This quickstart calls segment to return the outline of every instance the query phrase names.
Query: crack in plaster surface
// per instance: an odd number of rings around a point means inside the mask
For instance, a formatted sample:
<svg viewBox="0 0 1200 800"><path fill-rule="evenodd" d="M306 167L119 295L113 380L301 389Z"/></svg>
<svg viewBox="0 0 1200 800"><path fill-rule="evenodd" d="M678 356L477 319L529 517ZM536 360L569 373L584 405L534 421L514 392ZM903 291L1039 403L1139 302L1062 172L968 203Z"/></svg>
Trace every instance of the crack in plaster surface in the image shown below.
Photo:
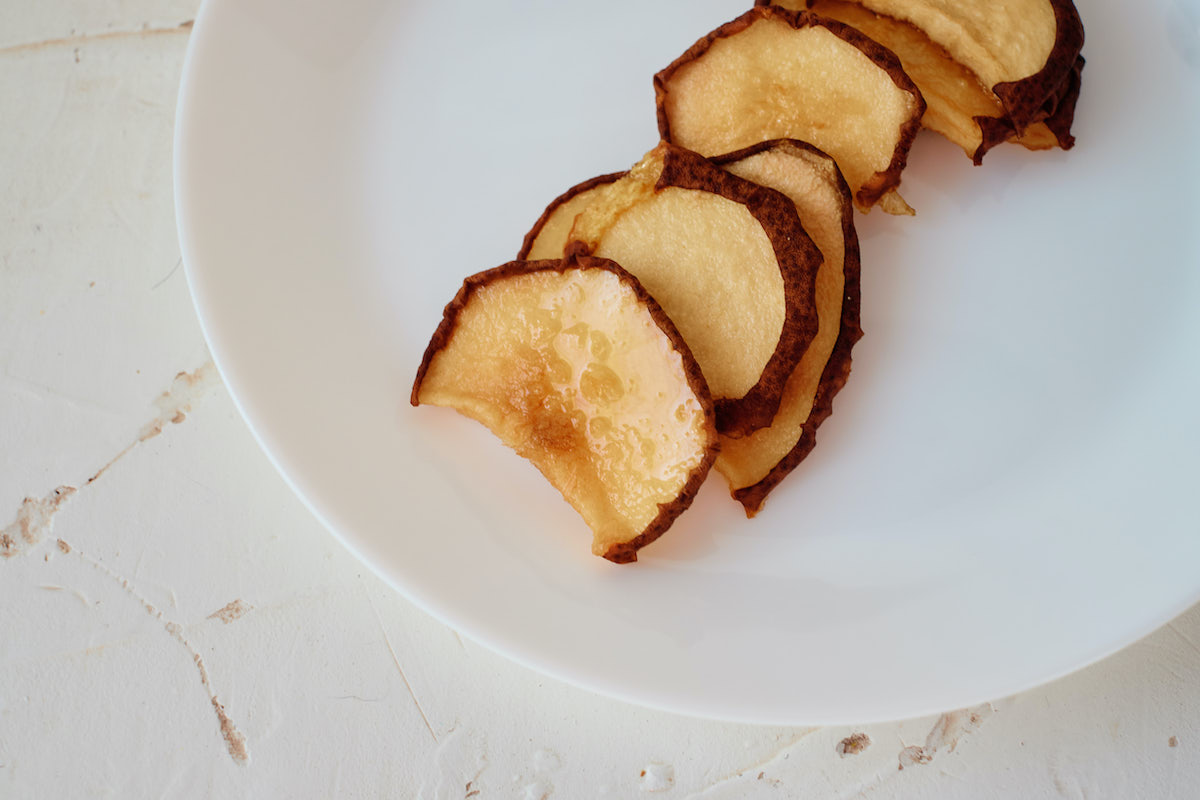
<svg viewBox="0 0 1200 800"><path fill-rule="evenodd" d="M168 389L153 401L159 412L141 427L136 438L106 463L79 487L63 484L42 498L26 497L19 508L12 523L0 530L0 557L7 559L23 553L41 541L53 528L54 517L66 502L81 489L88 487L137 446L162 433L166 425L183 423L193 404L218 380L214 362L209 361L191 372L178 372Z"/></svg>
<svg viewBox="0 0 1200 800"><path fill-rule="evenodd" d="M434 768L423 780L417 795L418 800L456 800L460 798L491 797L480 784L480 777L489 765L487 740L477 732L466 732L456 723L441 739L431 758Z"/></svg>
<svg viewBox="0 0 1200 800"><path fill-rule="evenodd" d="M710 793L725 787L732 782L744 779L751 780L757 780L757 776L777 761L790 756L790 752L808 737L820 730L817 726L805 730L793 738L773 754L752 765L739 770L733 774L725 777L688 796L688 800L699 800Z"/></svg>
<svg viewBox="0 0 1200 800"><path fill-rule="evenodd" d="M220 733L231 758L239 764L247 763L250 757L245 736L232 721L214 690L205 664L200 654L185 636L181 625L169 619L131 584L129 580L121 576L96 559L82 552L77 548L59 540L60 546L66 552L72 553L85 562L120 585L128 594L140 604L147 613L162 624L165 631L189 652L218 721Z"/></svg>
<svg viewBox="0 0 1200 800"><path fill-rule="evenodd" d="M151 288L152 291L162 286L173 276L177 273L182 265L182 256L177 261L172 269L162 278L154 284Z"/></svg>
<svg viewBox="0 0 1200 800"><path fill-rule="evenodd" d="M178 372L167 390L153 401L159 412L143 425L136 438L99 469L79 488L67 485L60 486L44 498L25 497L13 521L0 532L0 556L6 559L24 552L41 541L53 528L54 517L64 504L81 489L88 487L137 446L162 433L166 425L182 423L196 401L215 383L217 375L214 363L209 361L191 372ZM134 588L128 580L115 573L101 562L90 557L60 538L55 543L63 554L74 554L115 581L153 617L163 623L164 629L190 653L218 720L220 732L230 755L237 763L245 763L250 759L245 737L231 720L212 687L207 669L199 653L183 634L179 624L169 619Z"/></svg>
<svg viewBox="0 0 1200 800"><path fill-rule="evenodd" d="M84 606L90 606L91 604L86 595L80 590L76 588L72 589L58 585L42 584L37 587L45 591L62 592L69 591L82 602Z"/></svg>
<svg viewBox="0 0 1200 800"><path fill-rule="evenodd" d="M416 708L435 743L439 742L438 738L406 675L396 652L388 636L381 617L370 596L366 593L366 597L376 619L386 646L405 686Z"/></svg>
<svg viewBox="0 0 1200 800"><path fill-rule="evenodd" d="M88 34L81 34L10 45L0 48L0 56L60 47L74 47L91 42L116 39L190 33L195 20L186 20L176 25L163 27L144 27L139 29L110 31Z"/></svg>
<svg viewBox="0 0 1200 800"><path fill-rule="evenodd" d="M12 372L6 364L0 367L0 374L5 382L20 390L41 400L50 398L64 401L72 406L90 409L101 415L111 417L116 415L111 408L103 405L86 396L77 396L61 389Z"/></svg>

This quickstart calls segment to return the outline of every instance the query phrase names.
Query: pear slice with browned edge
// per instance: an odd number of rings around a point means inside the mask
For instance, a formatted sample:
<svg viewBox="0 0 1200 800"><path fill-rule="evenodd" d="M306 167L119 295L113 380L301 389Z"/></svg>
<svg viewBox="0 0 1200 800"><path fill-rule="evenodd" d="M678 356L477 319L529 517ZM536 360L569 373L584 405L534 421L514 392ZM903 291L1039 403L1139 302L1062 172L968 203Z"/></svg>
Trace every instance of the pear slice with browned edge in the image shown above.
<svg viewBox="0 0 1200 800"><path fill-rule="evenodd" d="M731 175L697 154L663 142L622 178L598 188L591 202L576 218L566 251L613 259L635 275L671 318L693 352L716 401L718 430L727 435L739 436L768 425L778 409L786 379L817 330L814 281L822 255L803 228L794 205L784 194Z"/></svg>
<svg viewBox="0 0 1200 800"><path fill-rule="evenodd" d="M692 501L714 460L717 440L712 399L694 357L669 318L633 276L609 260L581 257L565 260L515 261L467 278L430 341L414 382L411 403L450 407L483 424L520 455L531 461L574 507L593 531L593 553L618 563L636 561L638 549L657 539Z"/></svg>
<svg viewBox="0 0 1200 800"><path fill-rule="evenodd" d="M571 229L578 214L598 196L602 187L614 182L627 173L620 172L595 177L573 186L551 202L526 235L517 256L517 260L534 260L560 258L569 239Z"/></svg>
<svg viewBox="0 0 1200 800"><path fill-rule="evenodd" d="M1082 43L1082 27L1071 3L1048 0L1011 2L914 0L757 0L757 4L808 10L850 25L893 51L928 103L921 123L959 145L978 165L988 150L1005 141L1015 141L1030 149L1069 148L1075 143L1070 133L1082 62L1077 53ZM995 90L973 69L985 70L995 79L1026 73L1021 92ZM1040 98L1037 109L1005 105L1030 92ZM1072 61L1051 55L1049 48L1065 48ZM1035 80L1032 71L1042 64L1046 65ZM939 38L936 42L924 25Z"/></svg>
<svg viewBox="0 0 1200 800"><path fill-rule="evenodd" d="M926 105L920 93L891 51L846 24L801 11L759 6L708 34L654 78L661 138L710 157L781 137L807 141L833 156L852 190L857 207L865 211L876 205L891 213L913 213L896 191Z"/></svg>
<svg viewBox="0 0 1200 800"><path fill-rule="evenodd" d="M1001 101L1007 121L1018 135L1059 107L1069 91L1072 76L1083 65L1078 61L1084 38L1083 26L1072 0L853 0L872 11L915 25L970 71Z"/></svg>
<svg viewBox="0 0 1200 800"><path fill-rule="evenodd" d="M862 334L860 326L860 259L850 190L832 158L810 145L792 140L775 140L712 159L734 174L781 191L794 201L803 224L825 257L816 276L816 300L819 319L819 330L788 379L780 407L770 426L738 439L723 437L715 468L727 478L733 497L742 503L749 517L757 513L768 494L814 449L817 427L831 414L833 399L844 385L850 372L852 347Z"/></svg>

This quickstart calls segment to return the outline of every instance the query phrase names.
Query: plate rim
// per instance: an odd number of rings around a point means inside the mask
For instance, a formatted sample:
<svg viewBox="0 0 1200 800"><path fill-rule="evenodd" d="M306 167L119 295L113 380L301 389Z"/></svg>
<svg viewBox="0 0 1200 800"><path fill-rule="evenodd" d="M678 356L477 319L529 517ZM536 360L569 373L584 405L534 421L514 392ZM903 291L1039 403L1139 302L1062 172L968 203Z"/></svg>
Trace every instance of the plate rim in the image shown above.
<svg viewBox="0 0 1200 800"><path fill-rule="evenodd" d="M1200 602L1200 581L1194 586L1191 594L1149 616L1142 624L1123 631L1098 644L1077 663L1037 679L1014 681L1002 691L989 691L958 705L929 707L875 716L839 718L782 713L778 716L754 714L741 715L666 701L633 687L616 685L570 669L498 638L444 604L400 580L385 566L368 557L355 539L332 522L303 490L271 448L244 401L245 388L232 379L226 363L228 354L214 345L213 323L198 285L200 266L193 256L192 231L186 212L188 185L182 168L186 147L189 89L197 67L198 42L209 33L210 11L224 0L204 0L198 10L185 55L176 106L172 146L173 195L177 230L187 283L200 327L217 369L240 416L269 462L309 512L361 563L424 612L490 650L533 671L581 689L634 705L681 715L731 723L771 725L822 725L873 724L936 714L955 708L978 705L1049 684L1093 665L1143 639Z"/></svg>

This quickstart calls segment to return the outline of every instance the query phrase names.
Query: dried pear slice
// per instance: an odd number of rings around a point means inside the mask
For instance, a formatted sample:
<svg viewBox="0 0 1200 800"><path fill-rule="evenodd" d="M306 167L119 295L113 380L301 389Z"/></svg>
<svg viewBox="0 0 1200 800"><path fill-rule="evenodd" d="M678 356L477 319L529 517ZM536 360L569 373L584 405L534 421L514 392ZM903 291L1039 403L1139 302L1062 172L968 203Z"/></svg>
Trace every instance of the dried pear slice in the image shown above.
<svg viewBox="0 0 1200 800"><path fill-rule="evenodd" d="M921 124L955 142L978 164L989 149L1002 142L1012 140L1031 149L1046 149L1057 145L1068 150L1073 144L1070 128L1077 88L1069 100L1069 107L1059 111L1059 97L1051 97L1044 104L1047 108L1018 135L1001 98L979 77L914 23L872 10L876 4L866 0L758 0L758 5L771 5L787 9L808 8L822 16L846 23L892 50L921 92L928 106ZM1066 120L1046 122L1056 114ZM1004 4L990 4L997 9Z"/></svg>
<svg viewBox="0 0 1200 800"><path fill-rule="evenodd" d="M575 222L567 250L613 259L634 274L669 315L695 355L716 402L718 430L736 437L768 425L777 411L786 380L816 331L815 277L822 255L804 230L792 201L782 194L734 176L694 153L663 142L622 178L603 187Z"/></svg>
<svg viewBox="0 0 1200 800"><path fill-rule="evenodd" d="M831 414L833 398L844 385L850 372L852 347L862 334L860 323L860 259L850 190L832 158L806 143L782 140L764 143L712 160L734 174L781 191L794 201L803 224L825 257L815 280L819 330L788 379L780 407L771 425L738 439L723 437L715 468L727 478L733 497L742 503L748 516L755 516L767 496L814 448L817 427Z"/></svg>
<svg viewBox="0 0 1200 800"><path fill-rule="evenodd" d="M864 211L877 204L890 213L913 213L896 191L926 103L892 52L847 25L805 12L760 6L711 32L654 78L661 138L708 156L734 151L766 140L790 138L808 141L834 157L853 192L856 205Z"/></svg>
<svg viewBox="0 0 1200 800"><path fill-rule="evenodd" d="M1082 23L1072 0L864 0L856 0L871 10L913 24L946 50L955 60L969 69L999 98L1017 134L1048 115L1047 101L1061 95L1077 66L1084 39Z"/></svg>
<svg viewBox="0 0 1200 800"><path fill-rule="evenodd" d="M1081 54L1085 30L1072 0L966 0L845 0L882 16L915 26L973 76L1000 111L979 115L983 151L999 142L1014 138L1034 150L1055 144L1068 150L1074 142L1070 132L1084 61ZM805 3L824 13L830 13L823 0ZM775 0L786 8L800 4L795 0ZM886 46L894 46L886 38L879 38ZM983 152L976 152L977 163Z"/></svg>
<svg viewBox="0 0 1200 800"><path fill-rule="evenodd" d="M595 177L574 186L552 201L526 235L517 257L518 260L535 260L560 258L568 241L571 228L578 214L600 194L600 188L611 183L624 176L623 171Z"/></svg>
<svg viewBox="0 0 1200 800"><path fill-rule="evenodd" d="M691 352L668 317L634 277L610 260L583 257L569 260L517 261L467 278L430 341L415 380L410 402L450 407L482 423L519 454L531 461L578 511L594 533L592 552L617 563L636 561L638 549L657 539L691 503L713 462L717 440L711 396Z"/></svg>

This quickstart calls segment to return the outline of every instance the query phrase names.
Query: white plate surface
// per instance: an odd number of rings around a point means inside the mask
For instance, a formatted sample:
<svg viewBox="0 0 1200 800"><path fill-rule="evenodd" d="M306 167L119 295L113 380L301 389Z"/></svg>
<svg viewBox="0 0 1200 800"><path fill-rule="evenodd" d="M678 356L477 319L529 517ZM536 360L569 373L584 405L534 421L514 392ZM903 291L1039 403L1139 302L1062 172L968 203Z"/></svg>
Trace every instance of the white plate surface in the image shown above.
<svg viewBox="0 0 1200 800"><path fill-rule="evenodd" d="M589 556L587 529L542 477L478 426L446 410L408 405L412 377L443 308L466 275L510 260L545 203L578 180L628 166L657 141L650 77L709 29L738 15L748 3L719 0L590 3L208 0L195 25L181 93L176 144L177 215L188 277L216 362L257 438L299 495L346 545L416 603L481 643L547 674L629 701L692 714L765 723L862 722L922 714L993 699L1065 674L1134 641L1200 598L1200 222L1194 195L1200 183L1200 13L1194 3L1151 1L1132 14L1127 4L1080 1L1088 60L1070 153L999 148L977 169L954 147L928 133L914 147L902 186L917 218L861 217L864 330L851 377L813 454L748 522L713 474L690 511L633 566L617 567Z"/></svg>

